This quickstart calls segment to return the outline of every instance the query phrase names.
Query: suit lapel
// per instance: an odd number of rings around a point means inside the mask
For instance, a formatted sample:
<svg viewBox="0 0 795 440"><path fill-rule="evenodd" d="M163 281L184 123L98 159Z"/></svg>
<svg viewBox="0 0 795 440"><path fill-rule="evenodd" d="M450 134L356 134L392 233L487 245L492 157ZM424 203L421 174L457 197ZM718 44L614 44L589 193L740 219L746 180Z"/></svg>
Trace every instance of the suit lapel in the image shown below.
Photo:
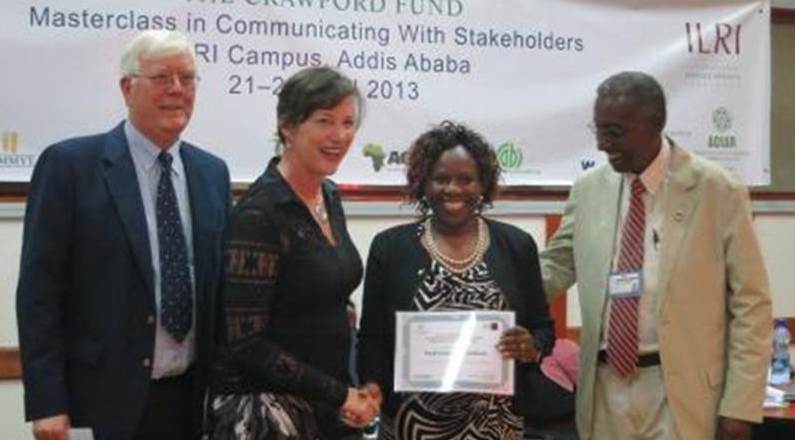
<svg viewBox="0 0 795 440"><path fill-rule="evenodd" d="M659 299L657 303L657 310L658 314L666 293L669 289L667 287L675 263L697 202L697 191L693 191L697 182L697 178L690 154L681 148L672 145L671 168L663 206L664 216L662 225L663 239L661 243L659 278Z"/></svg>
<svg viewBox="0 0 795 440"><path fill-rule="evenodd" d="M499 247L509 249L507 245L502 247L503 243L496 243L503 238L495 234L495 228L490 221L484 219L488 227L491 242L483 257L494 279L499 285L511 309L520 312L517 305L522 303L516 297L518 293L515 292L512 285L504 285L503 280L510 280L513 272L515 263L520 263L517 261L513 261L510 257L507 262L502 258L502 254L496 249ZM525 266L521 270L528 270Z"/></svg>
<svg viewBox="0 0 795 440"><path fill-rule="evenodd" d="M103 156L104 174L110 193L123 224L125 233L130 243L136 262L154 301L154 294L153 275L150 246L142 198L133 161L128 146L122 123L112 130L106 137Z"/></svg>
<svg viewBox="0 0 795 440"><path fill-rule="evenodd" d="M193 249L196 298L197 304L202 304L204 292L202 288L205 284L208 269L206 260L209 250L207 246L206 234L201 232L207 229L204 220L212 217L211 212L207 204L208 197L201 194L204 188L210 187L199 163L199 159L190 145L184 142L180 146L181 157L185 171L191 212Z"/></svg>
<svg viewBox="0 0 795 440"><path fill-rule="evenodd" d="M411 288L405 290L405 294L397 295L394 301L396 310L411 310L415 294L418 286L428 270L430 269L431 261L430 257L421 242L421 235L417 234L418 228L425 228L415 223L411 223L409 228L406 231L407 236L405 238L409 246L400 248L406 251L406 255L400 255L399 260L406 263L398 266L403 268L398 279L405 277L412 280ZM390 249L390 253L399 254Z"/></svg>
<svg viewBox="0 0 795 440"><path fill-rule="evenodd" d="M621 175L613 171L609 166L605 166L603 173L599 178L602 182L591 187L600 193L586 195L587 199L582 201L583 205L577 212L586 217L577 219L587 225L592 224L597 225L587 237L589 244L582 248L592 250L593 254L588 258L595 263L593 265L595 272L581 279L591 280L598 290L596 295L580 295L581 299L594 301L589 307L597 318L597 322L601 321L607 297L607 280L612 267L613 254L617 252L615 242L619 220L619 206L622 184Z"/></svg>

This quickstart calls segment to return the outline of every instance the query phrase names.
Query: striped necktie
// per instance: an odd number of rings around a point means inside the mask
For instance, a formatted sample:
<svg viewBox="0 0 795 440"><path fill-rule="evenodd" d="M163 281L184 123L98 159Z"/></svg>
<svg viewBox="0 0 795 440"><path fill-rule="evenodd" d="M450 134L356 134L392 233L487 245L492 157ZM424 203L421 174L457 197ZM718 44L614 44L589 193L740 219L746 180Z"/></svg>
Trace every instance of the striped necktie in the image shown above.
<svg viewBox="0 0 795 440"><path fill-rule="evenodd" d="M619 376L626 378L632 374L635 370L638 358L638 320L639 296L612 298L608 330L607 351L608 362ZM645 208L643 198L645 188L639 177L632 181L630 203L623 227L617 268L619 272L643 271L644 253L645 219Z"/></svg>

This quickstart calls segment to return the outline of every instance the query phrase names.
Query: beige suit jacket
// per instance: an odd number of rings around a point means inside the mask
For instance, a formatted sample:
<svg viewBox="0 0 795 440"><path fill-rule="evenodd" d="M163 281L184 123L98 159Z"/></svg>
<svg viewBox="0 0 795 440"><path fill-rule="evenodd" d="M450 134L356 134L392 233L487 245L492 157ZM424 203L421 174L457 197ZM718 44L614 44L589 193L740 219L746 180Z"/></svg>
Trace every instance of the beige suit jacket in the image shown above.
<svg viewBox="0 0 795 440"><path fill-rule="evenodd" d="M660 256L658 316L658 334L665 390L677 430L683 439L714 439L717 415L752 421L761 421L766 374L772 347L772 320L767 275L753 226L747 189L720 166L673 146L669 173L662 187L664 208ZM606 280L610 270L621 176L606 165L587 173L573 184L560 228L540 257L546 291L553 296L577 282L581 309L581 364L577 402L577 424L582 440L591 439L595 374L606 298Z"/></svg>

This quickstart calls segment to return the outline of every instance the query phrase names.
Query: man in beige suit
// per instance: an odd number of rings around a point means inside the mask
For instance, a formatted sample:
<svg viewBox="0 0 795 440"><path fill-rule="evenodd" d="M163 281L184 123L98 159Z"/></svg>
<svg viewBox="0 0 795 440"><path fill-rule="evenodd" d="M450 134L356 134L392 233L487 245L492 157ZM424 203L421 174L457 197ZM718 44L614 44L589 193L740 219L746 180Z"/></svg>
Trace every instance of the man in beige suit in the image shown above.
<svg viewBox="0 0 795 440"><path fill-rule="evenodd" d="M573 185L561 226L540 258L546 291L552 296L578 283L582 320L580 377L577 400L577 424L582 440L661 439L701 440L751 439L751 422L760 422L767 367L771 356L771 309L767 277L753 225L746 188L721 167L683 149L661 134L666 120L665 96L656 79L639 72L622 72L607 79L598 87L593 127L599 150L606 153L610 163L580 177ZM634 256L636 268L621 262Z"/></svg>

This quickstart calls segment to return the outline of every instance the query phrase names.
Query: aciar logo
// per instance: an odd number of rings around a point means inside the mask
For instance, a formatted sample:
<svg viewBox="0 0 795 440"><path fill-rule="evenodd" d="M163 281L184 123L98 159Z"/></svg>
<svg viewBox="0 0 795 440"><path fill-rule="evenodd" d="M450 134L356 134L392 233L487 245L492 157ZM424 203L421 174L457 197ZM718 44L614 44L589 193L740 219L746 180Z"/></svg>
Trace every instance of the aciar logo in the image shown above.
<svg viewBox="0 0 795 440"><path fill-rule="evenodd" d="M714 130L718 133L709 134L707 141L708 148L719 149L733 149L738 147L738 142L737 138L732 131L733 119L731 112L726 107L717 107L712 113L712 122Z"/></svg>
<svg viewBox="0 0 795 440"><path fill-rule="evenodd" d="M728 110L724 107L719 107L713 111L712 118L714 128L719 132L724 133L729 130L732 126L732 119L731 115Z"/></svg>
<svg viewBox="0 0 795 440"><path fill-rule="evenodd" d="M503 169L515 169L520 167L523 159L523 154L521 148L516 147L513 141L506 141L497 148L497 160Z"/></svg>
<svg viewBox="0 0 795 440"><path fill-rule="evenodd" d="M383 146L379 144L375 143L369 143L364 146L363 151L363 156L371 158L373 167L376 172L380 171L384 164L384 160L386 156Z"/></svg>

